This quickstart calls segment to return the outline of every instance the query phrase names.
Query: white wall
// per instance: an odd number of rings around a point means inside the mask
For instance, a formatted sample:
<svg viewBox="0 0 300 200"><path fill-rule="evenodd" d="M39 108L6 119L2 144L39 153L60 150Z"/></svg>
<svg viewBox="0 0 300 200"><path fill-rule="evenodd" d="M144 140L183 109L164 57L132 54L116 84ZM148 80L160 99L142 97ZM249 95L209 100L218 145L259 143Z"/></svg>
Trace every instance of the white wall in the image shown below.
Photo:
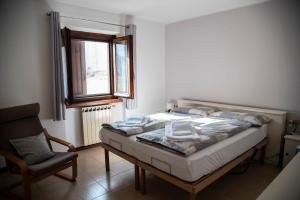
<svg viewBox="0 0 300 200"><path fill-rule="evenodd" d="M51 10L59 12L61 16L61 24L63 27L66 26L71 29L76 30L82 30L111 34L116 34L122 31L122 28L105 24L98 23L81 20L66 18L63 16L78 18L88 19L96 21L101 21L108 22L116 24L121 24L125 21L124 16L120 15L112 14L106 12L102 12L98 10L89 9L60 3L56 2L52 0L45 0L49 6Z"/></svg>
<svg viewBox="0 0 300 200"><path fill-rule="evenodd" d="M78 109L67 109L67 121L56 122L52 121L51 66L49 20L45 14L51 10L57 10L63 15L105 21L118 24L123 23L127 20L127 16L117 15L84 8L75 7L62 4L53 3L45 1L31 0L17 1L19 0L1 1L0 9L1 31L0 43L1 41L0 66L0 108L36 102L40 102L41 108L40 116L43 125L55 136L65 139L79 146L82 144L82 140L80 122L80 113ZM164 54L165 40L164 25L157 23L138 19L131 17L132 22L136 23L137 27L137 53L138 99L138 109L129 112L137 112L148 113L164 109L165 101L165 77ZM112 33L119 33L121 28L93 23L81 22L74 20L62 19L62 23L67 25L71 28L80 28L83 30L95 30L99 32ZM114 107L113 119L121 119L123 110L121 103Z"/></svg>
<svg viewBox="0 0 300 200"><path fill-rule="evenodd" d="M147 114L157 112L164 111L165 107L165 39L164 37L165 33L165 29L164 25L140 19L133 19L132 23L137 25L136 41L137 71L137 90L138 108L135 110L127 111L127 116L135 112L139 113L143 113Z"/></svg>
<svg viewBox="0 0 300 200"><path fill-rule="evenodd" d="M10 1L1 1L0 11L1 33L0 42L1 42L0 65L0 107L24 104L35 102L39 102L41 105L41 110L40 114L41 118L50 118L52 115L52 110L51 101L52 97L51 92L51 87L50 42L49 25L47 16L44 14L50 9L47 5L41 1Z"/></svg>
<svg viewBox="0 0 300 200"><path fill-rule="evenodd" d="M299 90L300 82L299 76L300 72L300 36L300 6L296 1L271 1L266 3L210 15L172 24L166 25L166 83L167 99L173 99L185 97L204 100L262 107L274 108L287 110L300 115L300 94Z"/></svg>

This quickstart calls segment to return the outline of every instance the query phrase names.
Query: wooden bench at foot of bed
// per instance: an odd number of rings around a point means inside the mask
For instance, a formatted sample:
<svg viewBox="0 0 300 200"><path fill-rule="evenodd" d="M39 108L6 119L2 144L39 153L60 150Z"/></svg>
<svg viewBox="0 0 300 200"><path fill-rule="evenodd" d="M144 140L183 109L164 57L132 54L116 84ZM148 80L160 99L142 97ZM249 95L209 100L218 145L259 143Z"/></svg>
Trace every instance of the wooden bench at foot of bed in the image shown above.
<svg viewBox="0 0 300 200"><path fill-rule="evenodd" d="M146 192L146 170L164 180L169 182L174 185L190 193L190 200L195 200L198 192L199 192L222 176L245 160L253 157L258 150L260 150L260 162L263 163L265 157L266 147L269 141L266 136L261 142L238 157L211 173L205 176L194 182L188 182L180 179L174 176L164 172L159 169L154 167L131 156L106 144L102 143L101 142L101 146L105 149L105 160L106 170L109 171L109 156L108 152L110 151L135 165L135 187L138 191L140 189L143 194L147 193Z"/></svg>

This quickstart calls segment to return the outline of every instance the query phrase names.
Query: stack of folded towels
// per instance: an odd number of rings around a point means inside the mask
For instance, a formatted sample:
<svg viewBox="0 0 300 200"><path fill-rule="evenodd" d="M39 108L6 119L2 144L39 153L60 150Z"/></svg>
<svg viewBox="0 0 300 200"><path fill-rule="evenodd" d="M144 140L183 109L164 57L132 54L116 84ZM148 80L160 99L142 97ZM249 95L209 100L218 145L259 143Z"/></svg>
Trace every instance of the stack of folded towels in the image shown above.
<svg viewBox="0 0 300 200"><path fill-rule="evenodd" d="M166 124L165 131L165 136L167 140L175 142L184 142L204 140L207 139L207 136L198 134L201 133L201 128L197 127L197 130L193 125L193 123L185 121L173 121Z"/></svg>
<svg viewBox="0 0 300 200"><path fill-rule="evenodd" d="M140 133L144 132L144 127L148 122L149 124L150 120L149 118L142 115L134 115L126 119L126 121L124 121L116 122L117 127L124 131L129 135L137 134Z"/></svg>
<svg viewBox="0 0 300 200"><path fill-rule="evenodd" d="M137 114L128 118L124 121L117 121L113 123L109 124L105 123L101 126L105 128L111 129L119 133L124 134L128 136L142 133L164 128L165 126L165 121L161 120L156 120L152 119L152 121L149 117L142 115L137 115Z"/></svg>
<svg viewBox="0 0 300 200"><path fill-rule="evenodd" d="M142 115L136 115L132 116L126 119L126 121L123 121L118 124L119 127L142 127L149 122L150 119L149 118Z"/></svg>

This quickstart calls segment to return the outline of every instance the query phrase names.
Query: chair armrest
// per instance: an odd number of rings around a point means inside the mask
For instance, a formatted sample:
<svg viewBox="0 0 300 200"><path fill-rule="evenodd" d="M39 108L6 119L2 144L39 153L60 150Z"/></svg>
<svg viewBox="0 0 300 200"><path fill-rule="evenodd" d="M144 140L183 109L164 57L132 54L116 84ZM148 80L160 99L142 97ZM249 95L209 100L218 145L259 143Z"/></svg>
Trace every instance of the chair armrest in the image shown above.
<svg viewBox="0 0 300 200"><path fill-rule="evenodd" d="M19 158L13 154L4 150L0 149L0 155L1 155L6 159L15 164L20 168L21 174L26 174L28 169L28 167L26 161Z"/></svg>
<svg viewBox="0 0 300 200"><path fill-rule="evenodd" d="M60 144L68 147L68 151L71 152L75 152L76 150L73 144L70 143L63 140L50 135L46 129L44 127L44 132L47 138L50 140Z"/></svg>

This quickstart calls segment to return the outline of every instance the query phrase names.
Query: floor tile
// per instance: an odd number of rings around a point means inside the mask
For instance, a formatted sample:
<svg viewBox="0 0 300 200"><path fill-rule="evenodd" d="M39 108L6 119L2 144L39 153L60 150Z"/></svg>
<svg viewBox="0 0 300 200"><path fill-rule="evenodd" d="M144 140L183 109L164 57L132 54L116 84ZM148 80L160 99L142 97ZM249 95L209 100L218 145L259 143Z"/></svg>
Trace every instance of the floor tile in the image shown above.
<svg viewBox="0 0 300 200"><path fill-rule="evenodd" d="M102 186L109 191L112 191L124 188L125 187L130 186L134 187L134 171L132 170L128 170L115 176L104 178L106 179L101 179L100 181L96 181Z"/></svg>
<svg viewBox="0 0 300 200"><path fill-rule="evenodd" d="M104 151L101 147L90 148L79 152L78 165L78 177L76 182L70 182L54 176L49 177L33 185L32 190L32 194L33 200L54 200L112 200L163 200L168 199L177 200L188 199L188 193L171 184L170 184L151 174L147 173L147 194L143 195L134 189L134 165L111 153L110 154L110 172L105 172ZM227 174L197 194L197 199L222 200L254 200L267 186L276 176L280 172L276 166L266 164L262 165L254 161L245 173L239 175L232 173L241 170L238 168L234 169L233 172ZM0 189L7 185L17 181L20 176L12 176L7 173L0 173ZM22 187L17 187L11 192L22 197L23 191ZM66 169L63 173L71 174L71 169ZM0 196L0 200L5 198Z"/></svg>

